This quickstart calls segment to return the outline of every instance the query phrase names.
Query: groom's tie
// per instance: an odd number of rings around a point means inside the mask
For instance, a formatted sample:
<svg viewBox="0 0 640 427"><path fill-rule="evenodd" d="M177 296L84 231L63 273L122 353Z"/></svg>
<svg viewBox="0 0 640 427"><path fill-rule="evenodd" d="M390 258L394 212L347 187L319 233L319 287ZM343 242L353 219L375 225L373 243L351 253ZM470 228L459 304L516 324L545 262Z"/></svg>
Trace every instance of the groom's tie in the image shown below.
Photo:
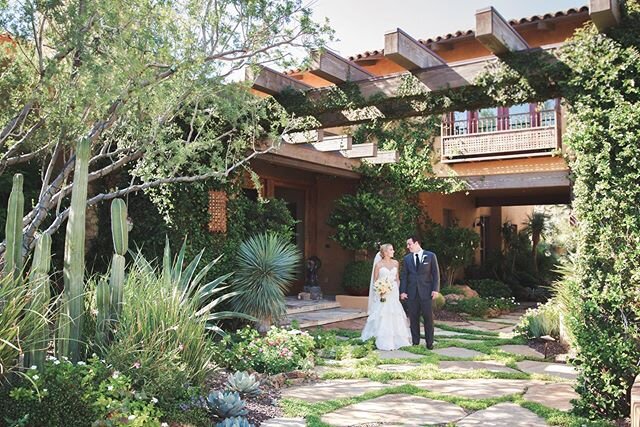
<svg viewBox="0 0 640 427"><path fill-rule="evenodd" d="M419 254L417 253L415 253L415 266L417 270L419 263Z"/></svg>

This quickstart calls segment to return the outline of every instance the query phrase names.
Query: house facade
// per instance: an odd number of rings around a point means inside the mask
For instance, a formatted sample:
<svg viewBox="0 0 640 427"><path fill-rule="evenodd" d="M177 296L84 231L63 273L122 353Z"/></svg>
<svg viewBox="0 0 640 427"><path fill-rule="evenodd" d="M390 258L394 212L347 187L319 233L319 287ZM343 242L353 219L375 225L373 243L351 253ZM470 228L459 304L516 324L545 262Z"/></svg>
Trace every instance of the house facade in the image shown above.
<svg viewBox="0 0 640 427"><path fill-rule="evenodd" d="M460 226L474 229L482 238L476 261L482 264L487 254L501 245L500 228L507 220L518 227L536 205L571 203L571 192L568 166L564 159L566 151L562 136L565 125L565 116L561 98L540 102L467 111L451 111L442 115L440 136L434 140L434 172L441 177L457 176L465 183L466 189L453 194L421 193L420 199L423 210L437 223L447 225L456 220ZM287 88L318 92L347 81L356 82L363 94L382 93L400 76L412 73L429 88L470 84L474 73L507 51L551 51L567 41L575 31L590 21L604 29L618 12L592 0L589 6L506 21L493 7L476 11L476 30L460 31L429 39L415 39L399 29L385 34L385 48L343 58L330 52L319 53L309 69L285 73L264 69L257 75L252 75L253 89L261 94L274 95ZM275 153L255 160L254 167L264 181L266 196L283 198L295 204L300 223L298 244L307 257L315 254L323 260L320 276L324 294L339 294L343 267L353 259L353 254L341 248L330 238L332 230L325 224L334 201L342 195L355 190L359 178L352 168L364 161L376 163L393 162L397 157L396 153L378 151L374 143L351 145L348 126L336 126L330 119L325 127L310 135L293 136ZM441 82L447 74L455 74L456 78Z"/></svg>

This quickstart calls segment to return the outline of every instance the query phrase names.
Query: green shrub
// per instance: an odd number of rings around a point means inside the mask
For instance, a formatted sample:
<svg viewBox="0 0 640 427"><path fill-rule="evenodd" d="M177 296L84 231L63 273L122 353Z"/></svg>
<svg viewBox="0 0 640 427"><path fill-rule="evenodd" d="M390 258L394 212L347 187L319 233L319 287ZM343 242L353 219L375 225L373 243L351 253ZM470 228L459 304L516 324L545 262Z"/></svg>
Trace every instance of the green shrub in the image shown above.
<svg viewBox="0 0 640 427"><path fill-rule="evenodd" d="M548 335L559 339L559 310L557 304L553 299L535 309L529 309L521 319L519 324L515 328L516 333L530 339L538 338L542 336Z"/></svg>
<svg viewBox="0 0 640 427"><path fill-rule="evenodd" d="M372 270L372 263L368 261L356 261L347 264L344 271L342 284L344 288L350 295L361 296L366 296L369 292Z"/></svg>
<svg viewBox="0 0 640 427"><path fill-rule="evenodd" d="M235 310L257 318L260 323L261 330L265 331L273 323L277 321L286 313L285 300L285 295L295 278L296 271L300 264L301 258L300 251L287 239L275 233L268 233L251 237L240 245L237 258L237 270L233 283L233 289L238 293L231 301Z"/></svg>
<svg viewBox="0 0 640 427"><path fill-rule="evenodd" d="M162 412L156 407L157 399L133 388L129 377L112 369L103 362L94 357L86 363L80 361L75 365L68 361L49 358L41 372L34 369L27 371L25 376L12 388L7 385L0 391L0 412L4 419L0 421L13 425L54 426L79 425L140 426L159 425Z"/></svg>
<svg viewBox="0 0 640 427"><path fill-rule="evenodd" d="M306 369L313 366L313 358L314 340L308 333L293 329L271 327L263 338L255 329L248 326L232 334L225 336L216 350L215 357L217 363L230 369L237 370L253 370L261 373L274 374L300 369Z"/></svg>
<svg viewBox="0 0 640 427"><path fill-rule="evenodd" d="M433 306L433 310L439 310L445 307L446 301L443 295L439 293L438 293L436 297L432 302Z"/></svg>
<svg viewBox="0 0 640 427"><path fill-rule="evenodd" d="M512 292L508 285L500 281L488 279L483 279L481 280L472 280L468 281L468 285L477 292L482 297L504 298L508 298L513 296Z"/></svg>
<svg viewBox="0 0 640 427"><path fill-rule="evenodd" d="M457 288L453 286L446 286L442 288L441 287L440 293L443 295L448 295L453 294L460 295L464 295L464 292L459 288Z"/></svg>
<svg viewBox="0 0 640 427"><path fill-rule="evenodd" d="M447 303L447 308L452 311L462 313L466 313L472 316L480 317L484 317L488 312L491 306L488 300L478 297L457 300L455 304Z"/></svg>

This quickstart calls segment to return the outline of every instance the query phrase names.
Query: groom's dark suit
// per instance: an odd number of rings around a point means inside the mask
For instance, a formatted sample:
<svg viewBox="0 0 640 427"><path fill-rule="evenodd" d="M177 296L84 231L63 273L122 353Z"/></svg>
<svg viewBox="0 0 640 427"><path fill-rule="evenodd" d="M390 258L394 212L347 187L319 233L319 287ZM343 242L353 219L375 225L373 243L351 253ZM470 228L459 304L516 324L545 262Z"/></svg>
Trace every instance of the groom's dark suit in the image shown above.
<svg viewBox="0 0 640 427"><path fill-rule="evenodd" d="M425 335L427 347L432 347L434 339L434 327L432 305L432 291L439 292L440 284L439 272L436 255L432 252L422 251L422 255L419 259L416 266L416 258L414 253L410 253L404 257L400 280L400 294L405 293L408 297L407 301L411 332L413 345L418 345L420 340L420 314L423 315Z"/></svg>

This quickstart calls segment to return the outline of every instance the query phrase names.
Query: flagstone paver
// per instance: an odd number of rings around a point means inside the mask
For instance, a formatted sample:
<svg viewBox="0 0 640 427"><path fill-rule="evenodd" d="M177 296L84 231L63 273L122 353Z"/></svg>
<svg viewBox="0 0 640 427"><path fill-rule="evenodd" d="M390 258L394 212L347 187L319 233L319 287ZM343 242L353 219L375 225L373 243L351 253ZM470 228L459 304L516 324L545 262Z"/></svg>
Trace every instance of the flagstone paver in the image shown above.
<svg viewBox="0 0 640 427"><path fill-rule="evenodd" d="M452 331L445 330L435 327L434 330L434 335L436 336L440 336L445 337L452 336L465 335L464 333Z"/></svg>
<svg viewBox="0 0 640 427"><path fill-rule="evenodd" d="M548 426L544 419L538 416L532 412L514 403L501 403L480 411L473 413L455 424L459 427L544 427Z"/></svg>
<svg viewBox="0 0 640 427"><path fill-rule="evenodd" d="M377 366L377 369L388 372L407 372L422 366L421 364L417 363L405 363L403 364L382 364Z"/></svg>
<svg viewBox="0 0 640 427"><path fill-rule="evenodd" d="M376 350L375 352L381 360L396 359L420 359L426 356L421 355L402 350L396 350L388 351Z"/></svg>
<svg viewBox="0 0 640 427"><path fill-rule="evenodd" d="M458 406L447 402L439 401L417 396L402 394L391 394L345 407L323 416L320 420L333 426L350 426L371 423L382 423L400 426L416 426L428 424L444 424L456 421L466 415L465 411Z"/></svg>
<svg viewBox="0 0 640 427"><path fill-rule="evenodd" d="M283 390L282 396L286 398L294 398L310 402L316 402L349 397L358 396L369 391L379 390L390 386L387 384L360 379L357 380L334 380L321 382L309 385L291 387Z"/></svg>
<svg viewBox="0 0 640 427"><path fill-rule="evenodd" d="M508 353L516 354L524 356L535 357L543 359L544 355L536 350L526 345L504 345L497 348Z"/></svg>
<svg viewBox="0 0 640 427"><path fill-rule="evenodd" d="M452 327L463 328L470 326L470 323L465 321L466 322L452 321L440 320L436 322L436 323Z"/></svg>
<svg viewBox="0 0 640 427"><path fill-rule="evenodd" d="M445 356L461 358L471 358L484 355L484 353L474 350L458 347L447 347L445 348L433 350L437 354Z"/></svg>
<svg viewBox="0 0 640 427"><path fill-rule="evenodd" d="M488 319L485 321L501 324L515 325L515 324L519 323L520 319L520 317L499 317L495 318Z"/></svg>
<svg viewBox="0 0 640 427"><path fill-rule="evenodd" d="M516 364L519 369L524 372L530 373L545 374L573 380L577 377L577 372L572 366L565 364L551 363L525 360Z"/></svg>
<svg viewBox="0 0 640 427"><path fill-rule="evenodd" d="M570 401L579 397L571 384L561 383L553 383L551 384L539 384L530 386L524 396L525 400L536 402L546 406L564 411L568 411L572 409L573 406Z"/></svg>
<svg viewBox="0 0 640 427"><path fill-rule="evenodd" d="M502 362L488 360L490 361L443 361L439 362L439 368L443 371L447 372L466 373L478 370L487 370L493 372L502 372L517 373L517 371L504 365Z"/></svg>
<svg viewBox="0 0 640 427"><path fill-rule="evenodd" d="M535 384L543 384L539 382L524 380L492 379L463 379L439 380L427 380L411 381L395 380L390 382L393 386L405 384L410 384L420 388L444 394L475 399L495 398L507 395L524 392L526 387L530 387Z"/></svg>
<svg viewBox="0 0 640 427"><path fill-rule="evenodd" d="M274 418L265 421L259 425L262 427L306 427L306 421L302 418Z"/></svg>
<svg viewBox="0 0 640 427"><path fill-rule="evenodd" d="M482 321L471 321L471 324L475 326L489 331L493 331L504 328L506 326L494 322Z"/></svg>

